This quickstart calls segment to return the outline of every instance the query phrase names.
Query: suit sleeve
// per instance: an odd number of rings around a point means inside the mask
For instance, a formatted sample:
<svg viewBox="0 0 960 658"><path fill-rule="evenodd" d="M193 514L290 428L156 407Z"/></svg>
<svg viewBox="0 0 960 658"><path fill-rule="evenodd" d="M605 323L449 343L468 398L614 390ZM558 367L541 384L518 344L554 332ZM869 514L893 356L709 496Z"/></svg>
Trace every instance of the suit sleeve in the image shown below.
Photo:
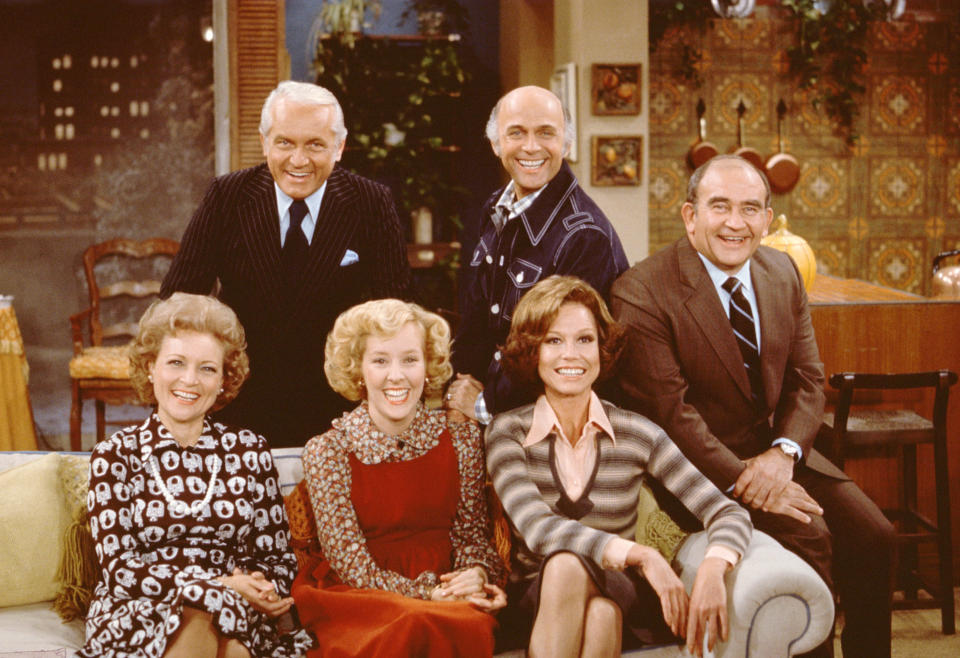
<svg viewBox="0 0 960 658"><path fill-rule="evenodd" d="M658 423L692 463L723 491L732 485L745 467L743 461L714 435L697 409L684 400L689 386L677 358L674 332L668 315L657 302L657 298L644 283L632 276L628 282L622 279L613 287L611 304L614 317L626 327L628 339L619 370L621 386L626 396L625 403Z"/></svg>
<svg viewBox="0 0 960 658"><path fill-rule="evenodd" d="M381 185L366 181L367 185L362 196L364 207L362 211L363 215L370 218L367 224L367 244L373 255L372 260L374 264L370 284L371 297L375 299L391 297L404 299L409 297L409 292L411 274L407 254L405 235L400 223L394 199L389 189Z"/></svg>
<svg viewBox="0 0 960 658"><path fill-rule="evenodd" d="M217 230L217 219L219 204L219 183L215 179L209 187L181 239L180 247L162 284L160 296L164 300L175 292L187 292L197 294L210 294L217 279L218 265L221 259L220 246L224 240Z"/></svg>
<svg viewBox="0 0 960 658"><path fill-rule="evenodd" d="M555 274L576 276L584 280L597 290L605 299L609 299L611 286L621 272L618 263L625 263L627 258L621 253L615 253L615 249L608 235L600 228L594 224L585 224L582 228L572 233L557 252L555 263Z"/></svg>

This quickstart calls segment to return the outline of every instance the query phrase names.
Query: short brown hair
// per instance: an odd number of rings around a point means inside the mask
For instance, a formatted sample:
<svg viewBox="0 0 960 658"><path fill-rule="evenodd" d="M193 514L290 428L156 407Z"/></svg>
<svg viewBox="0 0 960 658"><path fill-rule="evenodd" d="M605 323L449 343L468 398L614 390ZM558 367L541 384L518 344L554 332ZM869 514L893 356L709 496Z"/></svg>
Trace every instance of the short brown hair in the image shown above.
<svg viewBox="0 0 960 658"><path fill-rule="evenodd" d="M359 401L365 396L361 380L362 359L368 336L388 337L395 335L409 322L417 323L424 331L424 353L427 381L424 387L424 397L438 395L454 372L450 362L450 328L446 321L438 315L427 311L418 305L396 299L382 299L366 302L355 306L339 315L326 339L324 371L332 389L352 401Z"/></svg>
<svg viewBox="0 0 960 658"><path fill-rule="evenodd" d="M249 374L249 360L247 355L244 330L233 310L215 298L207 296L178 292L163 300L159 300L151 304L140 319L138 333L129 346L131 384L140 399L146 404L157 404L152 384L149 380L149 371L156 360L164 338L182 331L190 331L212 335L224 349L222 392L218 394L212 410L220 409L235 398Z"/></svg>
<svg viewBox="0 0 960 658"><path fill-rule="evenodd" d="M625 331L612 317L604 300L592 286L579 278L571 276L553 275L536 284L523 296L515 309L505 346L501 348L502 367L512 381L542 391L543 385L538 373L539 349L550 327L556 319L561 306L565 303L579 303L586 307L592 314L597 324L600 356L600 373L598 381L609 378L614 372L619 355L625 344Z"/></svg>

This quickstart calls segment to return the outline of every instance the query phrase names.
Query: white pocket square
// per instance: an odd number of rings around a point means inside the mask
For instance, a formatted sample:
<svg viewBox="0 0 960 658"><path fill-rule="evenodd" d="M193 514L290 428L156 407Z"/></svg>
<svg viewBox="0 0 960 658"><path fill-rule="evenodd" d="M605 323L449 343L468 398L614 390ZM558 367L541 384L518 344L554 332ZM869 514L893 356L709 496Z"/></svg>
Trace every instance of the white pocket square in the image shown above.
<svg viewBox="0 0 960 658"><path fill-rule="evenodd" d="M351 249L347 249L344 254L342 259L340 262L340 266L343 267L351 265L359 262L359 258L357 253Z"/></svg>

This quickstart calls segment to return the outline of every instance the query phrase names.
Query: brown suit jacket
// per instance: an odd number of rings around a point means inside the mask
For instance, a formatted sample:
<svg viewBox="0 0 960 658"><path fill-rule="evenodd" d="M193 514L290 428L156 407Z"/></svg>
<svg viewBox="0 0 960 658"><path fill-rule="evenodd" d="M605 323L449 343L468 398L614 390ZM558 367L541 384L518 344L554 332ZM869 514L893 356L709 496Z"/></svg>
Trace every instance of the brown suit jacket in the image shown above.
<svg viewBox="0 0 960 658"><path fill-rule="evenodd" d="M750 400L750 385L732 329L710 277L689 240L685 237L635 266L615 281L611 294L614 316L628 328L628 345L620 371L620 384L628 397L624 402L659 423L694 464L723 490L732 485L745 467L742 460L764 452L777 437L786 437L801 445L807 466L833 477L846 479L842 472L812 448L824 410L824 378L801 277L787 254L761 246L751 260L751 274L757 299L761 337L761 360L766 406L759 411Z"/></svg>

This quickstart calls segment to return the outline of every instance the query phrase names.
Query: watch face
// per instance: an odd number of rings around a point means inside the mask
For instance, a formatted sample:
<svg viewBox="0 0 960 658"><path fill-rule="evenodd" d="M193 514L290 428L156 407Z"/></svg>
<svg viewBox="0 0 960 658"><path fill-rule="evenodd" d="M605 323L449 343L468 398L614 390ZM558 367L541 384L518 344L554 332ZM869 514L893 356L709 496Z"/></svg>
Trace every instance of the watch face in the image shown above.
<svg viewBox="0 0 960 658"><path fill-rule="evenodd" d="M797 460L799 455L799 450L795 447L788 444L782 443L778 444L779 448L787 455L791 457L792 459Z"/></svg>

